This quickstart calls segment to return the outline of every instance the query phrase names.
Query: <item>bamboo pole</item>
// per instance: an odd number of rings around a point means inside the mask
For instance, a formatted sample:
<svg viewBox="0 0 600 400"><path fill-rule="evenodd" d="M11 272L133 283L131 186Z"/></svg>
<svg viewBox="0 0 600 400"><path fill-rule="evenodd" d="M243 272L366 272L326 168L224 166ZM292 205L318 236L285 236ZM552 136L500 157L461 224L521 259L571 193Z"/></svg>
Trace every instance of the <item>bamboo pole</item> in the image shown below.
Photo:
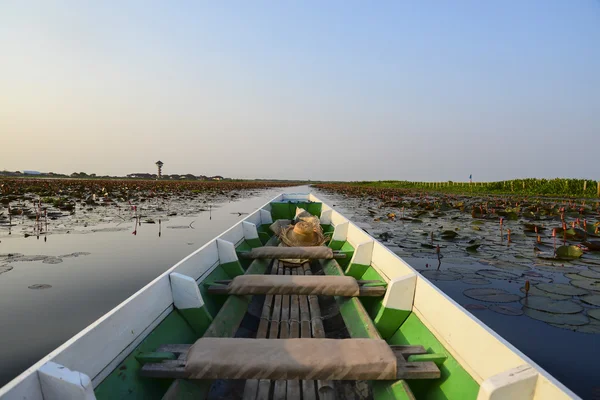
<svg viewBox="0 0 600 400"><path fill-rule="evenodd" d="M584 181L583 190L584 194L585 194L587 187L587 181L588 180Z"/></svg>
<svg viewBox="0 0 600 400"><path fill-rule="evenodd" d="M600 197L600 181L598 181L597 184L597 197Z"/></svg>

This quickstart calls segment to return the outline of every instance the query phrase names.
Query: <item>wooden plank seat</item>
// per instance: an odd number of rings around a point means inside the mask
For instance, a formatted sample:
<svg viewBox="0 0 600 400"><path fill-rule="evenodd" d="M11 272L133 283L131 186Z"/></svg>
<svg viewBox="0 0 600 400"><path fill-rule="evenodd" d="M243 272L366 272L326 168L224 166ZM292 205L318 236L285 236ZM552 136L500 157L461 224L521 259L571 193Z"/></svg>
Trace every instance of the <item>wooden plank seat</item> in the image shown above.
<svg viewBox="0 0 600 400"><path fill-rule="evenodd" d="M339 296L353 297L358 296L384 296L386 291L385 282L377 281L357 281L354 277L344 276L307 276L301 275L240 275L231 280L218 281L207 289L210 294L249 295L316 295Z"/></svg>
<svg viewBox="0 0 600 400"><path fill-rule="evenodd" d="M440 378L440 371L434 362L406 362L401 352L386 344L384 340L368 339L253 339L221 338L203 338L186 348L182 346L177 348L183 353L174 354L178 359L168 359L158 363L146 363L142 369L141 376L156 378L215 379L323 380L363 380L424 379Z"/></svg>
<svg viewBox="0 0 600 400"><path fill-rule="evenodd" d="M342 259L346 257L346 254L335 251L328 247L322 246L302 247L266 246L254 248L250 251L238 252L239 257L249 259L299 259L306 260L333 259Z"/></svg>

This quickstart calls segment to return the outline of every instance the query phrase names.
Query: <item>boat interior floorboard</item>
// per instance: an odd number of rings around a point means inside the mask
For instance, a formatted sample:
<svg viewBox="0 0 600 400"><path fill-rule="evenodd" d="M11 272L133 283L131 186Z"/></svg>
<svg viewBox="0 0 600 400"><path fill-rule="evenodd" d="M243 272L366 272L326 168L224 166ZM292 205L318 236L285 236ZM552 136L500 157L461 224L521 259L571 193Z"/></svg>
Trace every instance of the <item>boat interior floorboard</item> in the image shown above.
<svg viewBox="0 0 600 400"><path fill-rule="evenodd" d="M254 295L241 324L234 337L255 338L350 338L334 298L331 296L293 295ZM348 399L353 400L372 400L372 391L368 381L341 381L287 380L276 381L264 380L214 380L207 398L211 400L232 399L255 400L261 399L316 400ZM324 275L319 262L305 263L299 266L293 266L275 259L265 274L292 275Z"/></svg>

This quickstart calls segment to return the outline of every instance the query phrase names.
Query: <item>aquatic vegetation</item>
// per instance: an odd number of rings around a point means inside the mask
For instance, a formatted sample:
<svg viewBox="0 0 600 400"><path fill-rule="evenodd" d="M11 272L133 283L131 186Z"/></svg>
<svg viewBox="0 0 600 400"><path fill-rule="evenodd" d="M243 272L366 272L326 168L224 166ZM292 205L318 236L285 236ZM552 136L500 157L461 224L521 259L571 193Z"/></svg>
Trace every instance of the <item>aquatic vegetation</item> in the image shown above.
<svg viewBox="0 0 600 400"><path fill-rule="evenodd" d="M600 292L600 251L594 245L594 235L600 233L600 203L596 200L544 199L515 194L508 196L481 194L467 195L415 188L400 188L383 185L356 184L317 185L339 205L354 212L353 220L370 226L365 229L413 265L414 260L424 259L426 262L416 264L421 274L443 289L459 287L465 296L489 303L484 309L500 314L537 319L550 325L583 333L599 333L588 311L600 309L600 298L593 297ZM482 310L479 305L470 304L467 308L475 311ZM508 303L521 301L516 307ZM396 218L387 218L392 213ZM527 282L529 289L526 297Z"/></svg>
<svg viewBox="0 0 600 400"><path fill-rule="evenodd" d="M461 279L461 275L457 273L449 271L430 270L421 271L422 275L429 279L436 280L448 281L452 281Z"/></svg>
<svg viewBox="0 0 600 400"><path fill-rule="evenodd" d="M523 307L524 314L534 319L545 322L553 324L561 324L578 326L581 325L585 325L589 323L588 317L581 313L571 314L559 314L541 311L527 307Z"/></svg>
<svg viewBox="0 0 600 400"><path fill-rule="evenodd" d="M27 287L30 289L37 289L35 290L43 289L47 289L52 288L52 286L48 284L34 284Z"/></svg>
<svg viewBox="0 0 600 400"><path fill-rule="evenodd" d="M0 275L7 272L11 271L13 268L12 266L6 265L0 265Z"/></svg>
<svg viewBox="0 0 600 400"><path fill-rule="evenodd" d="M586 295L581 297L582 302L586 303L587 304L596 306L600 307L600 294L589 294L591 295Z"/></svg>
<svg viewBox="0 0 600 400"><path fill-rule="evenodd" d="M463 294L468 297L474 299L487 302L507 303L512 302L518 301L521 297L518 295L509 293L503 289L489 288L471 288L464 291Z"/></svg>
<svg viewBox="0 0 600 400"><path fill-rule="evenodd" d="M536 195L569 197L573 196L582 197L600 197L600 181L576 179L538 179L531 178L492 182L425 182L399 181L365 181L342 184L349 187L355 187L377 189L395 189L414 190L461 194L487 194ZM323 188L336 184L322 184L317 186Z"/></svg>
<svg viewBox="0 0 600 400"><path fill-rule="evenodd" d="M556 283L542 283L535 286L540 290L555 294L570 296L578 296L588 294L588 292L579 288L571 286L570 284Z"/></svg>
<svg viewBox="0 0 600 400"><path fill-rule="evenodd" d="M520 300L522 305L536 310L554 313L567 314L577 313L583 310L582 306L570 300L556 300L543 296L529 296Z"/></svg>
<svg viewBox="0 0 600 400"><path fill-rule="evenodd" d="M521 309L499 304L498 305L494 304L489 306L488 309L497 313L510 316L519 316L524 314L523 310Z"/></svg>
<svg viewBox="0 0 600 400"><path fill-rule="evenodd" d="M263 189L298 184L293 182L245 181L183 181L161 180L88 179L0 178L0 235L18 234L27 237L43 237L45 241L50 231L57 233L88 233L79 229L105 222L126 221L136 219L149 224L170 216L185 216L211 210L213 205L234 200ZM118 226L99 228L93 231L110 232ZM63 222L67 230L57 229L55 221Z"/></svg>

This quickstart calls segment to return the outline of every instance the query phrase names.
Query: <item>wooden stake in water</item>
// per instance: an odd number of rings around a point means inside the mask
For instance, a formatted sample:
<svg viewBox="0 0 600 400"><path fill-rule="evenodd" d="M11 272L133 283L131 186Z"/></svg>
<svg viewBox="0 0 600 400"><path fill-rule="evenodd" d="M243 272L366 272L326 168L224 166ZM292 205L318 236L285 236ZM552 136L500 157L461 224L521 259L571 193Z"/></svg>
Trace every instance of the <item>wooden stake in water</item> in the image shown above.
<svg viewBox="0 0 600 400"><path fill-rule="evenodd" d="M500 218L499 222L500 226L501 240L502 243L503 239L503 218Z"/></svg>
<svg viewBox="0 0 600 400"><path fill-rule="evenodd" d="M552 235L553 239L554 255L555 257L556 255L556 228L553 228Z"/></svg>
<svg viewBox="0 0 600 400"><path fill-rule="evenodd" d="M437 270L439 270L441 265L441 258L440 247L441 246L437 245L436 250L438 261L438 265Z"/></svg>
<svg viewBox="0 0 600 400"><path fill-rule="evenodd" d="M530 289L530 284L529 280L526 280L525 285L525 290L526 298L528 297L528 293Z"/></svg>

